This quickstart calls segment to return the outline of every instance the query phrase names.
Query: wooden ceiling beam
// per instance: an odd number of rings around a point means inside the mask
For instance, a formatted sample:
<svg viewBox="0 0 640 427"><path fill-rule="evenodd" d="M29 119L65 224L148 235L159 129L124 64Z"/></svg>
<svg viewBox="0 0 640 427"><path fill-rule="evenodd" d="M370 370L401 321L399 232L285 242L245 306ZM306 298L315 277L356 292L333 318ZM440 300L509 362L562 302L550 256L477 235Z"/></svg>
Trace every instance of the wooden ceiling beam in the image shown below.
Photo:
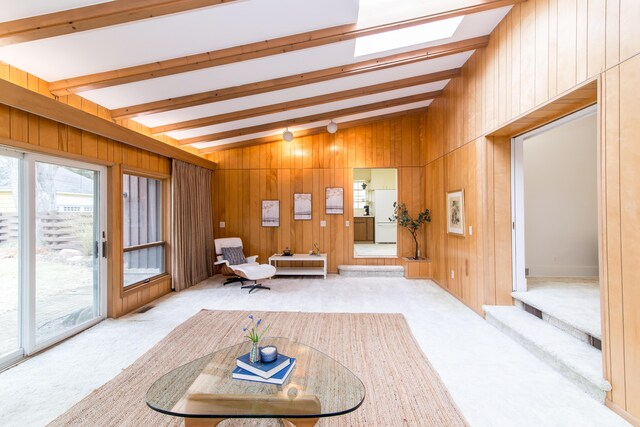
<svg viewBox="0 0 640 427"><path fill-rule="evenodd" d="M245 119L323 104L342 100L371 95L379 93L451 79L460 75L459 68L409 78L332 93L275 104L201 118L169 124L151 128L151 133L155 135L178 130L185 130Z"/></svg>
<svg viewBox="0 0 640 427"><path fill-rule="evenodd" d="M526 0L475 0L468 5L451 10L386 24L358 29L357 24L349 24L302 33L228 48L119 69L66 79L51 83L50 89L53 94L59 96L135 82L208 68L326 45L395 30L489 10L512 5Z"/></svg>
<svg viewBox="0 0 640 427"><path fill-rule="evenodd" d="M180 109L220 101L232 99L311 84L395 67L451 55L486 47L490 36L479 37L416 50L341 66L252 83L206 92L125 107L112 110L112 117L116 119L129 118Z"/></svg>
<svg viewBox="0 0 640 427"><path fill-rule="evenodd" d="M239 148L281 141L283 141L281 135L273 135L264 137L232 143L216 145L199 150L199 154L203 155L211 153L230 149ZM419 108L369 117L346 122L339 123L340 128L337 132L341 132L349 128L374 122L418 113L426 113L428 107L421 107ZM294 140L300 138L326 132L326 126L320 126L318 127L302 130L294 132Z"/></svg>
<svg viewBox="0 0 640 427"><path fill-rule="evenodd" d="M194 137L186 139L179 140L179 145L182 146L203 142L209 142L273 130L289 126L299 125L338 118L346 116L389 108L433 99L442 94L442 91L436 91L387 100L343 109L301 117L284 120L237 129Z"/></svg>
<svg viewBox="0 0 640 427"><path fill-rule="evenodd" d="M0 105L5 105L48 119L116 141L163 156L177 159L212 170L216 169L216 164L199 156L142 134L76 108L62 103L2 79L0 79Z"/></svg>
<svg viewBox="0 0 640 427"><path fill-rule="evenodd" d="M229 2L237 0L116 0L114 1L41 15L0 23L0 46L4 46L90 30L191 10Z"/></svg>

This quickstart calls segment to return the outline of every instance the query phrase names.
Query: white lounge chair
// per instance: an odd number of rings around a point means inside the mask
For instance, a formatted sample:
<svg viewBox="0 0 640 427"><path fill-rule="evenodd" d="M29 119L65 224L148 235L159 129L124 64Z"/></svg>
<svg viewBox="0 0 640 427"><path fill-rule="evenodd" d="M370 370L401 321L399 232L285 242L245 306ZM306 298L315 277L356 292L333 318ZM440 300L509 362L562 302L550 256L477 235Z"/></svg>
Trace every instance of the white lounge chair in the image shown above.
<svg viewBox="0 0 640 427"><path fill-rule="evenodd" d="M222 238L214 240L217 259L214 265L220 265L222 274L232 276L226 280L224 285L235 282L254 281L253 285L242 286L241 289L250 289L249 294L256 289L265 289L270 290L270 288L258 283L258 280L262 280L270 278L274 276L276 272L276 268L268 264L260 264L256 261L257 255L246 257L246 262L241 264L231 264L228 260L224 259L222 248L243 247L242 240L236 237L232 238Z"/></svg>

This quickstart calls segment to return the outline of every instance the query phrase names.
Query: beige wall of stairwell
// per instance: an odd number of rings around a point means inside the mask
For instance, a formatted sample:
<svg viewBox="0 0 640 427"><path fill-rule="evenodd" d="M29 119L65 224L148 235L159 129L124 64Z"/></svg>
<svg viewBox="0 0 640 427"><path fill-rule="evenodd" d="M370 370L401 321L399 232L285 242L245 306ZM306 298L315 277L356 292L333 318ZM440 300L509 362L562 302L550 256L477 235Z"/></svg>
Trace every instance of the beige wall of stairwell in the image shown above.
<svg viewBox="0 0 640 427"><path fill-rule="evenodd" d="M523 144L524 174L525 236L525 264L530 277L598 277L598 248L597 151L598 135L596 114L589 114L525 140Z"/></svg>
<svg viewBox="0 0 640 427"><path fill-rule="evenodd" d="M443 200L446 191L464 187L467 224L474 226L474 235L463 238L447 235L444 221L437 219L428 239L434 277L439 283L479 313L483 304L510 304L511 275L509 162L510 154L509 137L486 136L517 118L527 116L523 121L535 119L537 109L553 98L571 91L591 79L598 80L600 144L600 231L602 246L600 253L604 345L603 350L605 376L613 385L607 404L636 424L640 423L640 268L640 228L636 225L640 206L640 144L640 123L637 119L637 106L640 94L640 2L633 0L529 0L515 6L493 32L488 47L477 51L464 67L461 77L452 80L441 97L430 106L427 113L425 195L428 204L444 212Z"/></svg>

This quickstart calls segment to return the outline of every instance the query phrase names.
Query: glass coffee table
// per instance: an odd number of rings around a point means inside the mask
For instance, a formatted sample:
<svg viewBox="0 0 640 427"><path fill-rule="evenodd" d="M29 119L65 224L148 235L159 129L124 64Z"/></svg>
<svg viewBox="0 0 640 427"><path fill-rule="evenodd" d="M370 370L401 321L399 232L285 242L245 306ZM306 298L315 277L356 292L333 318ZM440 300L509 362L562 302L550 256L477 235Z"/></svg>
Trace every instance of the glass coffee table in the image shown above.
<svg viewBox="0 0 640 427"><path fill-rule="evenodd" d="M149 389L146 396L147 406L162 413L185 418L185 427L211 427L228 418L280 418L285 426L307 427L315 425L320 418L343 415L356 410L365 399L365 387L358 377L332 358L313 348L285 338L269 338L261 341L261 345L276 345L279 353L296 358L296 364L283 386L232 379L237 357L249 352L252 343L246 342L220 350L179 367L160 378Z"/></svg>

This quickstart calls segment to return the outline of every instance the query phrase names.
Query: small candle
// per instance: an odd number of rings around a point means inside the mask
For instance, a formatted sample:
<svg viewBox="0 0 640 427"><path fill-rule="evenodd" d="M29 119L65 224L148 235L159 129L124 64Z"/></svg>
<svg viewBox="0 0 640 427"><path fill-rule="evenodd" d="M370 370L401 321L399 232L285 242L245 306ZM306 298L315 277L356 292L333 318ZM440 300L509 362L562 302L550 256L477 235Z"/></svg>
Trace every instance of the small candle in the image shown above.
<svg viewBox="0 0 640 427"><path fill-rule="evenodd" d="M264 347L260 348L261 361L264 363L270 363L276 360L277 356L277 348L274 346L268 346Z"/></svg>

